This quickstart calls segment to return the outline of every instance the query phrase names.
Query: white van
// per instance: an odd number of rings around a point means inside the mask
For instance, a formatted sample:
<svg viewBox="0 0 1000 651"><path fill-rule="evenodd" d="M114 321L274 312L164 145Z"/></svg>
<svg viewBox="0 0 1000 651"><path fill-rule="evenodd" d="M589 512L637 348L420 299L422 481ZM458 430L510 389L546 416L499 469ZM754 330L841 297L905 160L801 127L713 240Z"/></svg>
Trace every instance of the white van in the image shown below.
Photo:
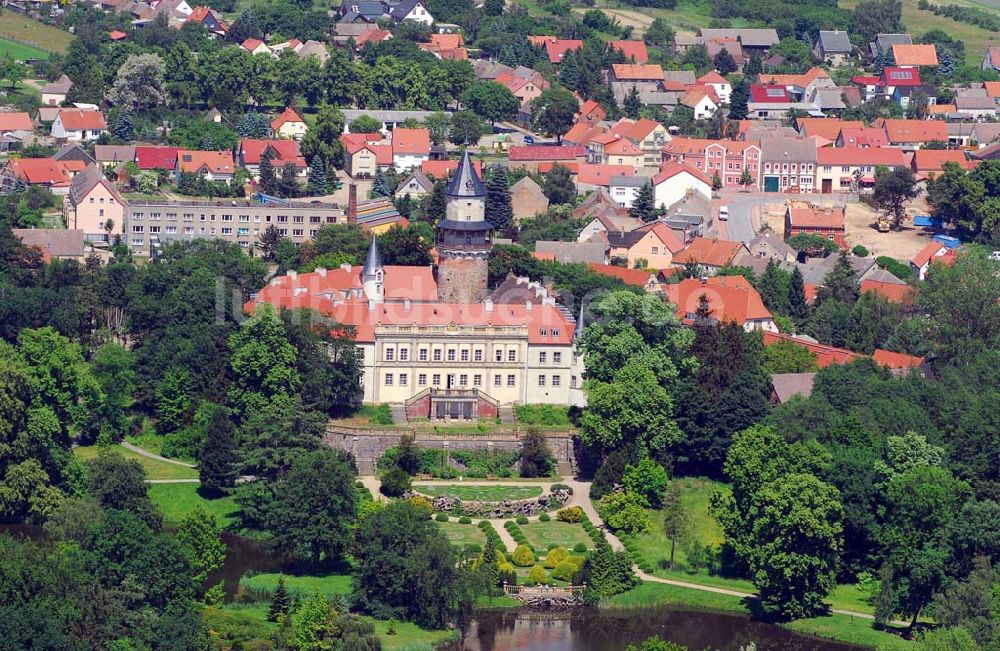
<svg viewBox="0 0 1000 651"><path fill-rule="evenodd" d="M727 221L729 217L729 210L727 205L722 205L719 210L719 221Z"/></svg>

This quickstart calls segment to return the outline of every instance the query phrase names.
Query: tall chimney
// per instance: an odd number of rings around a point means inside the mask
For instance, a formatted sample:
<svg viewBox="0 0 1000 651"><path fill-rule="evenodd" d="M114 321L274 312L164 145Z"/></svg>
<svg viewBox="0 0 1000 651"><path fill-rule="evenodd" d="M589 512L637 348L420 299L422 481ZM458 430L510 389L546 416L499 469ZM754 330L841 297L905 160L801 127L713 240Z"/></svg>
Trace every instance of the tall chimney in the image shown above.
<svg viewBox="0 0 1000 651"><path fill-rule="evenodd" d="M356 184L352 183L349 186L349 193L347 211L347 218L350 223L356 223L357 217L357 188Z"/></svg>

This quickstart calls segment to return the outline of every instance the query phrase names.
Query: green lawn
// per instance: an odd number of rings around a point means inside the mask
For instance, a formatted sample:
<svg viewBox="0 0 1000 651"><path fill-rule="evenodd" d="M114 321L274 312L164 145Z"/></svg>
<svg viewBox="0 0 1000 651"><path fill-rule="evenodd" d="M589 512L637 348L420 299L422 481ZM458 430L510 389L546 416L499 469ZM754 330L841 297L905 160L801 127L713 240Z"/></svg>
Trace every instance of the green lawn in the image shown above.
<svg viewBox="0 0 1000 651"><path fill-rule="evenodd" d="M593 548L593 542L583 529L582 525L563 522L555 520L548 522L531 522L527 524L518 526L533 548L538 551L546 550L551 543L572 550L577 543L583 543L589 548Z"/></svg>
<svg viewBox="0 0 1000 651"><path fill-rule="evenodd" d="M183 483L179 484L149 484L149 496L159 508L167 522L179 522L189 513L198 506L215 515L221 527L226 527L234 522L238 507L233 498L229 496L209 500L201 496L198 492L199 485L192 483Z"/></svg>
<svg viewBox="0 0 1000 651"><path fill-rule="evenodd" d="M336 574L321 576L304 576L274 573L263 573L241 578L240 585L249 589L272 593L276 588L280 576L284 576L285 583L289 592L302 596L316 593L320 593L330 597L335 594L350 595L352 588L350 575Z"/></svg>
<svg viewBox="0 0 1000 651"><path fill-rule="evenodd" d="M543 488L539 486L490 485L434 484L415 484L412 489L422 494L433 497L444 496L455 498L465 501L483 501L492 502L497 501L530 499L540 496Z"/></svg>
<svg viewBox="0 0 1000 651"><path fill-rule="evenodd" d="M476 544L482 546L485 544L485 535L481 529L474 524L462 524L451 522L436 522L452 544L461 547L470 544Z"/></svg>
<svg viewBox="0 0 1000 651"><path fill-rule="evenodd" d="M68 48L73 36L67 32L11 11L4 11L0 17L0 37L6 38L21 44L26 44L47 52L65 52Z"/></svg>
<svg viewBox="0 0 1000 651"><path fill-rule="evenodd" d="M0 57L5 57L9 56L17 60L22 61L32 59L48 59L49 53L37 48L6 39L0 38Z"/></svg>
<svg viewBox="0 0 1000 651"><path fill-rule="evenodd" d="M198 473L196 469L186 467L175 464L168 463L146 457L118 446L107 448L110 453L118 454L126 458L138 461L146 471L147 479L153 480L174 479L198 479ZM100 446L74 447L73 453L82 460L89 460L95 458L101 450Z"/></svg>
<svg viewBox="0 0 1000 651"><path fill-rule="evenodd" d="M742 614L750 614L742 598L662 584L643 583L628 592L612 597L602 604L607 607L637 608L668 604L730 611ZM784 624L789 629L819 637L863 645L882 651L901 651L914 649L915 645L893 634L875 630L872 621L843 615L829 615Z"/></svg>
<svg viewBox="0 0 1000 651"><path fill-rule="evenodd" d="M361 618L374 623L376 632L380 640L383 651L393 651L405 649L407 651L433 651L438 647L454 641L458 638L458 630L442 630L438 631L424 629L410 622L395 622L394 627L396 632L392 635L388 635L389 622L384 620L378 620L368 617Z"/></svg>

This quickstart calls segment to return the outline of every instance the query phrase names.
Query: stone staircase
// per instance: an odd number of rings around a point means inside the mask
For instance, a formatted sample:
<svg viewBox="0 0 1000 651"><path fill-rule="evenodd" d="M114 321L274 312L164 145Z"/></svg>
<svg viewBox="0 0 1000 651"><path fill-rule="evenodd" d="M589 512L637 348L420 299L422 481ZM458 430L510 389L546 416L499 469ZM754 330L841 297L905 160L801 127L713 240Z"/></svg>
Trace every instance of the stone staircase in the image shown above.
<svg viewBox="0 0 1000 651"><path fill-rule="evenodd" d="M400 423L406 423L408 419L404 403L390 403L390 407L393 423L399 424Z"/></svg>
<svg viewBox="0 0 1000 651"><path fill-rule="evenodd" d="M502 424L511 424L515 422L515 416L514 407L511 405L500 405L498 408L498 416Z"/></svg>

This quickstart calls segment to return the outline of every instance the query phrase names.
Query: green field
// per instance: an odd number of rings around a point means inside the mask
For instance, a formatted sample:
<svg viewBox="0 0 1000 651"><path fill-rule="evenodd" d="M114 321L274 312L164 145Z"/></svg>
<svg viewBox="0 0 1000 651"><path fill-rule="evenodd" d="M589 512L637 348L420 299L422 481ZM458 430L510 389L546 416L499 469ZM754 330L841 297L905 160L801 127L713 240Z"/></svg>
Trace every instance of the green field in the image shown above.
<svg viewBox="0 0 1000 651"><path fill-rule="evenodd" d="M6 38L19 44L25 44L46 52L65 52L68 48L73 36L67 32L11 11L4 11L0 17L0 38Z"/></svg>
<svg viewBox="0 0 1000 651"><path fill-rule="evenodd" d="M639 608L660 605L676 605L729 611L747 615L749 611L742 598L658 583L643 583L630 591L610 598L601 605L613 608ZM854 617L836 614L787 623L786 627L801 633L863 645L882 651L901 651L914 649L916 645L893 634L875 630L872 621Z"/></svg>
<svg viewBox="0 0 1000 651"><path fill-rule="evenodd" d="M123 448L117 446L107 449L111 453L118 454L126 458L138 461L145 468L148 480L187 479L198 479L198 473L196 469L169 463L149 458ZM73 453L82 460L89 460L97 457L101 449L99 446L75 447Z"/></svg>
<svg viewBox="0 0 1000 651"><path fill-rule="evenodd" d="M539 486L491 485L430 484L418 484L413 486L413 490L431 497L445 496L459 499L465 501L484 501L491 502L496 501L530 499L540 496L543 489Z"/></svg>
<svg viewBox="0 0 1000 651"><path fill-rule="evenodd" d="M290 593L303 596L315 593L331 596L335 594L348 595L352 589L351 579L350 575L336 574L321 576L304 576L274 573L263 573L241 578L240 585L249 589L271 593L276 589L279 578L284 575L286 587Z"/></svg>
<svg viewBox="0 0 1000 651"><path fill-rule="evenodd" d="M37 48L6 39L0 38L0 57L5 57L9 56L16 60L22 61L32 59L47 59L49 53Z"/></svg>
<svg viewBox="0 0 1000 651"><path fill-rule="evenodd" d="M198 505L208 512L215 515L220 526L226 527L234 522L238 507L234 499L230 496L210 500L201 496L198 492L199 485L194 483L182 483L178 484L150 484L148 490L149 496L163 514L167 522L179 522Z"/></svg>
<svg viewBox="0 0 1000 651"><path fill-rule="evenodd" d="M593 547L593 542L583 529L582 525L563 522L555 520L548 522L532 522L518 526L532 547L538 551L548 550L549 545L554 544L570 550L578 543L583 543L589 548Z"/></svg>
<svg viewBox="0 0 1000 651"><path fill-rule="evenodd" d="M476 544L481 546L485 544L485 533L474 524L460 524L457 522L437 522L437 524L453 545L460 546L464 546L470 544Z"/></svg>

